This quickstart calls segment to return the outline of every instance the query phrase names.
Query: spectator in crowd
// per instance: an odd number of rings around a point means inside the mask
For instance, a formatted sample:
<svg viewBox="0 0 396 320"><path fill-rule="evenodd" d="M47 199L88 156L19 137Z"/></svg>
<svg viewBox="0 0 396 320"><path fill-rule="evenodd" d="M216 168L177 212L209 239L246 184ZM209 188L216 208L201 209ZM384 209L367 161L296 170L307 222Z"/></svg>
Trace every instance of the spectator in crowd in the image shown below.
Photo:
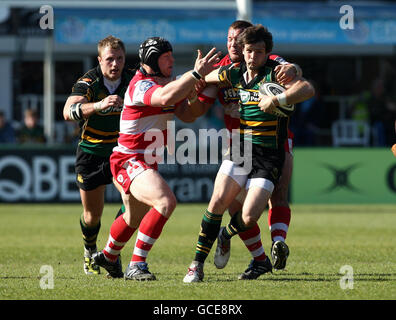
<svg viewBox="0 0 396 320"><path fill-rule="evenodd" d="M24 113L24 123L20 130L19 130L17 135L17 139L19 143L31 143L29 144L45 143L46 139L45 140L44 130L42 126L38 122L38 116L36 110L30 109L26 109Z"/></svg>
<svg viewBox="0 0 396 320"><path fill-rule="evenodd" d="M6 119L3 111L0 111L0 143L14 143L15 141L15 132L13 127L12 126Z"/></svg>

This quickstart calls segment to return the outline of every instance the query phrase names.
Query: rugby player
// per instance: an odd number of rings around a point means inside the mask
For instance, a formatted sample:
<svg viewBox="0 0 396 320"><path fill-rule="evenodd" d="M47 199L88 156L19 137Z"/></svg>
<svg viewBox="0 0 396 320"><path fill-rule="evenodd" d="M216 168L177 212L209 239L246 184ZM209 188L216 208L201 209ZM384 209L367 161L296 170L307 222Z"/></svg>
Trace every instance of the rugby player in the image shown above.
<svg viewBox="0 0 396 320"><path fill-rule="evenodd" d="M196 119L190 113L186 99L194 89L196 82L214 69L214 65L219 62L219 54L214 47L205 57L198 49L198 56L195 62L194 70L187 72L175 81L171 78L174 62L172 46L167 40L157 37L152 37L144 41L141 45L139 51L141 66L132 79L126 92L124 100L124 107L120 120L120 136L111 156L111 170L117 187L121 194L125 209L125 213L119 216L112 224L107 244L104 249L93 256L94 264L105 268L113 278L123 277L128 280L156 280L155 275L150 272L146 260L149 252L160 235L165 224L170 217L176 205L176 199L170 187L158 172L158 155L155 150L166 145L167 129L167 121L172 120L175 115L183 121L190 122ZM138 232L132 258L123 274L119 257L121 250L138 228ZM155 149L152 140L151 135L155 136Z"/></svg>
<svg viewBox="0 0 396 320"><path fill-rule="evenodd" d="M72 92L65 103L63 113L65 120L78 122L81 130L81 134L76 153L75 171L76 175L76 183L79 189L83 210L80 220L80 224L84 246L84 273L89 274L99 274L101 269L92 265L92 256L97 250L97 238L101 225L101 218L104 206L104 194L106 185L112 183L109 158L118 138L120 114L123 106L123 98L128 85L134 74L135 70L125 68L125 46L121 40L111 35L98 42L98 66L90 70L77 80L73 86Z"/></svg>
<svg viewBox="0 0 396 320"><path fill-rule="evenodd" d="M232 217L230 222L220 233L221 241L227 241L236 234L254 228L262 212L266 206L280 177L284 163L285 155L284 143L288 135L288 118L280 118L271 113L280 101L264 96L260 98L258 88L263 81L277 81L275 69L280 63L267 58L273 47L271 32L261 26L252 26L245 29L241 34L239 39L243 49L244 63L225 66L205 77L205 82L231 86L238 91L238 100L241 105L240 126L241 140L246 139L252 143L252 170L241 175L234 174L238 166L234 161L226 160L222 163L216 178L214 190L210 204L202 220L195 259L190 266L188 272L183 281L188 283L202 281L204 276L203 263L219 233L222 215L242 189L246 186L247 194L241 211L237 211ZM313 87L298 74L290 83L283 83L287 89L284 96L289 104L301 102L311 97L314 93ZM262 274L272 270L272 264L267 256L263 261L253 259L244 273L240 275L238 279L255 279ZM248 89L249 100L241 99L241 93Z"/></svg>

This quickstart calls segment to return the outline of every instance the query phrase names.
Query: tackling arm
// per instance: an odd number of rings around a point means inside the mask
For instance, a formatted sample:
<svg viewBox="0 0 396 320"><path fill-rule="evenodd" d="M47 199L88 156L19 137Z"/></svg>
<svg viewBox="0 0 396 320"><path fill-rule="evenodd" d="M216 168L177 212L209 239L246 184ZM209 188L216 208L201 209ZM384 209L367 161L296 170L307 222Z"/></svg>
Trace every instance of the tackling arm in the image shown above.
<svg viewBox="0 0 396 320"><path fill-rule="evenodd" d="M196 83L199 79L193 74L197 74L199 77L203 77L213 70L213 66L218 62L219 58L220 52L216 52L216 48L212 48L205 57L202 57L202 54L200 50L198 50L198 56L195 63L193 71L189 71L184 74L178 79L171 82L166 85L155 90L152 95L151 100L151 106L158 106L162 107L172 105L186 98Z"/></svg>

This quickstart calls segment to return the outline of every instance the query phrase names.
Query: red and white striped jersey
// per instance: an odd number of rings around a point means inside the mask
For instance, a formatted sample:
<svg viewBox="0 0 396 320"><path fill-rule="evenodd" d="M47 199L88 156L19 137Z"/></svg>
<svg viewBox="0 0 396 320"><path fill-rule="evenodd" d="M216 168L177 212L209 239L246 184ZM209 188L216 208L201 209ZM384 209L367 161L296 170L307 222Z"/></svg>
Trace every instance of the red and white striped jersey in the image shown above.
<svg viewBox="0 0 396 320"><path fill-rule="evenodd" d="M173 119L175 106L163 107L155 107L151 105L151 97L154 91L162 86L153 77L143 74L139 69L130 82L124 97L124 106L120 118L120 127L118 144L112 151L129 155L138 154L153 153L154 149L164 147L167 143L166 139L167 135L167 121ZM156 143L155 148L150 148L155 141ZM161 139L156 138L161 134Z"/></svg>

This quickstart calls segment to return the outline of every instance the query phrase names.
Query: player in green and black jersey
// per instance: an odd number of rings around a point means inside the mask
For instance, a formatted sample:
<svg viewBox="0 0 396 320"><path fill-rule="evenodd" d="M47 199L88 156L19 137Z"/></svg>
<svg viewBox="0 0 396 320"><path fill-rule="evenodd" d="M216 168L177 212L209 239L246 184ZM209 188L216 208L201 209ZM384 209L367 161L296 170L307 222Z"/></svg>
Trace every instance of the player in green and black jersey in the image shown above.
<svg viewBox="0 0 396 320"><path fill-rule="evenodd" d="M110 169L109 160L113 147L117 145L120 117L123 105L123 98L129 83L135 72L125 68L125 46L121 40L110 35L98 43L98 66L84 74L73 86L72 91L65 104L63 112L65 120L79 122L81 134L77 149L75 166L76 176L76 183L79 188L84 211L80 218L80 222L84 244L84 271L88 274L96 274L100 272L98 267L92 266L91 256L97 250L96 245L97 236L100 229L100 223L104 205L104 194L106 185L112 183L112 175Z"/></svg>
<svg viewBox="0 0 396 320"><path fill-rule="evenodd" d="M232 159L223 161L216 178L214 189L211 199L212 212L207 212L202 221L200 234L205 234L198 243L208 254L219 232L222 216L233 200L239 193L242 188L246 188L247 192L241 213L235 214L228 225L224 228L218 240L229 239L236 234L254 226L267 205L276 184L281 174L284 158L284 141L287 137L288 118L280 118L274 115L273 111L279 105L299 103L313 96L314 90L311 84L300 76L295 77L292 81L285 85L287 90L282 94L272 97L259 95L259 87L261 83L268 81L276 81L274 69L277 64L267 59L273 47L272 34L260 24L246 28L241 34L238 39L243 50L244 62L240 65L234 64L215 71L204 78L207 83L223 84L234 87L238 92L239 97L241 154L245 158L241 166L235 160L236 156L233 149ZM272 265L268 257L263 261L253 260L245 272L240 275L239 279L255 279L264 273L272 271ZM203 262L193 261L188 273L184 279L185 282L197 282L203 279ZM245 143L252 148L249 153L244 147Z"/></svg>
<svg viewBox="0 0 396 320"><path fill-rule="evenodd" d="M280 64L273 60L267 59L265 65L258 70L257 75L248 82L247 81L248 74L246 64L242 64L230 68L226 66L219 69L219 79L223 82L228 84L238 91L240 110L240 129L241 139L247 140L258 146L274 149L277 149L284 144L284 142L287 137L287 133L289 118L285 117L281 117L268 113L262 111L258 105L260 100L259 88L262 83L267 82L276 82L275 67Z"/></svg>

